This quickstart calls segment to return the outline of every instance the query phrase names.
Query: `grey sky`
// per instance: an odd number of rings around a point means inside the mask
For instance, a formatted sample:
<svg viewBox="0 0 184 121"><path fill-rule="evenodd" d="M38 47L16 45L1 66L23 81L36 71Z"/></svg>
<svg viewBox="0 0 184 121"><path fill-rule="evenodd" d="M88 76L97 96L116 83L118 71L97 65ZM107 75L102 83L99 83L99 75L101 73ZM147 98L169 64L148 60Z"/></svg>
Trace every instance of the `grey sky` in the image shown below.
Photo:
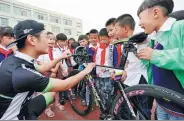
<svg viewBox="0 0 184 121"><path fill-rule="evenodd" d="M42 8L54 11L72 16L79 18L83 20L83 33L85 33L94 28L99 30L104 27L105 22L110 18L113 17L117 17L122 14L127 13L131 14L135 18L136 22L138 22L138 18L136 15L137 10L139 6L143 0L19 0L19 1ZM174 0L175 4L175 10L179 10L184 9L184 0ZM137 25L136 30L137 31L141 31L141 30Z"/></svg>

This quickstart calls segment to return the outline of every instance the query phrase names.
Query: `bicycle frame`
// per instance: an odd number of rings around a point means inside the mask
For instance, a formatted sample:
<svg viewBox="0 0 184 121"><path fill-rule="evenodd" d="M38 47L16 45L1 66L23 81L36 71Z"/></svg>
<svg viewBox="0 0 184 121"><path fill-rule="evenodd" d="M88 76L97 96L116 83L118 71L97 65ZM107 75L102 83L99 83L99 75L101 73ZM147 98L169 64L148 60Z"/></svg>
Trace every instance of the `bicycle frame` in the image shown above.
<svg viewBox="0 0 184 121"><path fill-rule="evenodd" d="M107 109L104 104L103 104L98 92L94 83L94 80L90 74L89 74L85 77L87 77L87 83L90 89L91 88L92 88L92 92L95 98L96 103L98 104L102 114L107 114L106 116L110 115L109 113L108 115ZM123 53L123 59L121 61L120 67L118 68L111 67L107 66L97 65L95 66L109 68L113 69L124 70L125 65L128 57L128 53L132 51L132 47L131 49L128 45L127 48L125 45L125 48L122 53ZM132 107L129 100L128 99L124 91L124 87L122 86L123 84L121 80L117 80L116 83L118 84L118 88L120 92L120 93L126 102L128 107L129 107L130 111L131 111L132 115L135 119L136 121L136 116ZM127 44L131 44L133 43L129 43Z"/></svg>
<svg viewBox="0 0 184 121"><path fill-rule="evenodd" d="M126 62L128 57L128 53L130 52L134 52L134 55L137 51L137 50L134 45L134 43L140 43L144 41L147 37L148 36L144 33L140 33L128 39L130 40L126 41L119 41L115 43L113 43L113 45L120 44L124 44L122 52L122 56L123 56L121 60L120 66L118 68L114 67L104 66L100 65L96 65L97 67L101 67L113 69L124 70ZM94 84L94 80L91 76L90 74L86 76L88 81L87 82L88 86L89 84L89 88L92 88L92 92L94 95L96 101L99 105L100 109L103 115L107 113L107 109L103 103L102 102L99 95L98 90L97 90L95 85ZM80 52L80 50L78 55L76 50L75 53L77 53L72 56L75 58L76 56L76 60L74 59L77 62L78 60L78 64L87 63L91 62L89 61L90 55L87 54L87 50L82 49L80 48L76 48L83 51ZM128 107L129 108L131 113L134 118L134 120L136 120L136 116L128 98L127 97L124 91L123 83L120 78L120 80L117 80L116 83L118 84L118 88L120 92L120 93L126 102ZM108 117L107 117L104 119L108 119ZM82 52L86 52L85 54ZM106 115L108 116L108 114Z"/></svg>

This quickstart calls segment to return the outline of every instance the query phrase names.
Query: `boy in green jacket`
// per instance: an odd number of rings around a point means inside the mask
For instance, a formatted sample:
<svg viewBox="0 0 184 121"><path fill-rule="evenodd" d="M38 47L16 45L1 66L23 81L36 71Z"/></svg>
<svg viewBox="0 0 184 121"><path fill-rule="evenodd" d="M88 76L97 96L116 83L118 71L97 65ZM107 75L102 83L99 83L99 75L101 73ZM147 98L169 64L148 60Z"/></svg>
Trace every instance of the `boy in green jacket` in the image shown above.
<svg viewBox="0 0 184 121"><path fill-rule="evenodd" d="M184 37L184 20L178 21L173 18L169 18L168 15L173 11L174 5L173 0L145 0L141 5L138 10L138 14L140 21L140 26L144 29L147 34L155 33L152 38L149 42L149 47L143 49L138 53L138 57L141 59L143 63L147 65L148 71L149 82L155 85L162 86L180 93L184 95ZM184 120L184 110L180 107L167 102L163 99L157 100L157 116L158 120Z"/></svg>

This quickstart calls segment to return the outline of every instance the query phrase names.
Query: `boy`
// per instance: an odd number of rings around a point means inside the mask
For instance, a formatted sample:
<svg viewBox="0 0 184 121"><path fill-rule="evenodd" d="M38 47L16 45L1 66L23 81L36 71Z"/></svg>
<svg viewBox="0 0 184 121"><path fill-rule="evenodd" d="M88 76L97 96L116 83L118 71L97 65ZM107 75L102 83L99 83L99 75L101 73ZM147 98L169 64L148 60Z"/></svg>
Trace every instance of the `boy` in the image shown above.
<svg viewBox="0 0 184 121"><path fill-rule="evenodd" d="M13 55L13 49L8 49L6 48L7 46L8 45L12 42L14 41L14 37L12 28L10 27L0 27L0 62L6 58L11 55Z"/></svg>
<svg viewBox="0 0 184 121"><path fill-rule="evenodd" d="M95 56L95 61L97 65L108 66L113 67L117 67L117 54L115 46L111 45L110 44L110 39L108 35L106 28L102 28L104 29L101 29L99 34L100 38L100 45L97 49ZM106 104L107 104L108 99L111 99L109 98L113 93L113 83L111 79L110 78L110 69L105 68L101 67L96 67L96 76L97 76L96 80L96 84L97 88L101 95L102 99L105 105Z"/></svg>
<svg viewBox="0 0 184 121"><path fill-rule="evenodd" d="M67 36L65 34L61 33L60 33L56 35L56 45L57 51L61 54L67 50L67 45L66 47L67 40ZM64 73L63 74L63 75L65 78L68 74L68 67L65 60L64 59L61 63L62 68Z"/></svg>
<svg viewBox="0 0 184 121"><path fill-rule="evenodd" d="M87 66L85 70L76 75L71 77L64 80L56 79L43 76L40 72L44 72L48 71L52 68L59 62L63 59L68 58L71 54L68 50L61 56L45 65L36 67L34 66L35 61L40 55L48 53L48 37L44 29L44 25L33 20L25 20L20 22L15 26L14 30L16 41L11 44L17 44L18 50L14 55L8 58L0 64L0 95L0 120L16 120L21 119L36 120L37 118L44 110L50 103L52 98L52 92L58 92L67 90L71 88L77 84L81 80L92 70L95 65L92 63ZM45 94L32 98L33 92L42 92ZM30 109L32 110L27 110Z"/></svg>
<svg viewBox="0 0 184 121"><path fill-rule="evenodd" d="M138 57L141 59L143 63L147 65L148 71L149 82L159 86L165 87L169 89L173 90L182 94L184 94L184 66L183 61L184 63L184 40L183 42L184 36L184 20L178 21L173 18L169 18L168 15L173 11L174 5L173 0L145 0L141 5L138 10L137 14L140 20L140 25L145 31L145 33L150 34L156 32L153 38L154 40L149 41L149 47L143 49L138 53ZM183 116L184 116L183 108L179 107L180 106L175 106L161 99L157 99L157 118L160 120L184 120Z"/></svg>
<svg viewBox="0 0 184 121"><path fill-rule="evenodd" d="M133 52L130 52L128 55L127 63L128 62L127 67L125 67L125 72L123 72L122 81L124 81L124 84L131 86L136 85L140 83L147 83L147 79L146 70L140 60L135 56ZM129 14L125 14L118 17L115 22L116 34L119 37L117 38L123 39L131 37L133 35L135 27L135 21L131 15ZM147 44L142 44L141 46L147 46ZM140 46L140 45L138 46L139 48Z"/></svg>
<svg viewBox="0 0 184 121"><path fill-rule="evenodd" d="M89 37L88 39L87 35L80 35L78 39L79 45L83 47L87 47L89 44Z"/></svg>
<svg viewBox="0 0 184 121"><path fill-rule="evenodd" d="M82 105L84 106L89 105L89 90L87 85L86 87L86 83L83 81L81 93L80 93L82 97ZM89 41L88 43L89 39L87 36L88 35L80 35L78 39L79 45L83 47L87 47L89 44L88 45ZM84 66L83 65L79 65L79 69L80 71L84 70Z"/></svg>
<svg viewBox="0 0 184 121"><path fill-rule="evenodd" d="M116 18L111 18L106 22L105 26L107 30L108 34L108 35L110 38L112 42L117 40L116 32L115 28L115 24Z"/></svg>
<svg viewBox="0 0 184 121"><path fill-rule="evenodd" d="M109 36L111 40L111 42L113 42L117 40L118 40L118 38L116 34L115 24L116 18L110 18L106 23L105 25ZM119 44L115 47L117 48L118 58L118 65L120 65L122 53L121 52L122 47L121 44Z"/></svg>
<svg viewBox="0 0 184 121"><path fill-rule="evenodd" d="M43 55L39 56L38 61L39 61L43 64L51 61L57 58L57 56L61 56L59 55L58 55L57 51L54 47L56 43L56 39L53 33L49 32L47 32L47 34L49 38L49 47L48 54ZM62 79L62 77L61 73L58 72L61 72L60 63L58 63L55 67L50 70L49 72L45 73L45 76L52 77L50 78L55 78ZM59 94L57 91L55 97L55 103L54 101L55 106L58 110L62 111L66 108L64 106L59 103ZM51 118L55 116L54 112L52 111L50 107L46 109L45 112L46 115Z"/></svg>
<svg viewBox="0 0 184 121"><path fill-rule="evenodd" d="M146 68L136 56L133 52L129 52L128 54L127 63L125 66L125 70L123 73L122 77L122 81L124 81L124 84L128 86L133 86L139 84L147 84L147 73ZM135 26L135 21L133 17L129 14L123 14L117 18L115 22L116 34L118 38L122 39L126 39L132 36L134 32ZM150 118L151 114L150 109L152 108L152 104L150 106L148 110L147 104L148 102L148 98L144 97L140 97L141 103L141 107L144 111L145 109L145 114ZM138 48L143 48L147 46L146 42L137 46L138 50L140 49ZM122 51L123 46L123 44L121 49ZM124 58L122 54L122 59ZM152 103L152 100L150 102Z"/></svg>
<svg viewBox="0 0 184 121"><path fill-rule="evenodd" d="M94 55L96 51L97 47L99 47L99 38L98 31L96 29L92 29L89 33L89 39L90 45L89 43L88 50L89 54Z"/></svg>

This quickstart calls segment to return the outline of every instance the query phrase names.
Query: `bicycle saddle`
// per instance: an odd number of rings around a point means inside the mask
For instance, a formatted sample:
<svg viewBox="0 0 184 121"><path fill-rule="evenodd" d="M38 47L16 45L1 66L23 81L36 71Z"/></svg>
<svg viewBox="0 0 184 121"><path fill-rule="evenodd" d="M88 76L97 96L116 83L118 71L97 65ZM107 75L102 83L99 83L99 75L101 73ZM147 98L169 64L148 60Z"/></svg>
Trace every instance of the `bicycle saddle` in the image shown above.
<svg viewBox="0 0 184 121"><path fill-rule="evenodd" d="M146 33L142 32L137 34L136 34L129 38L129 42L137 43L141 43L145 40L147 39L148 35Z"/></svg>

